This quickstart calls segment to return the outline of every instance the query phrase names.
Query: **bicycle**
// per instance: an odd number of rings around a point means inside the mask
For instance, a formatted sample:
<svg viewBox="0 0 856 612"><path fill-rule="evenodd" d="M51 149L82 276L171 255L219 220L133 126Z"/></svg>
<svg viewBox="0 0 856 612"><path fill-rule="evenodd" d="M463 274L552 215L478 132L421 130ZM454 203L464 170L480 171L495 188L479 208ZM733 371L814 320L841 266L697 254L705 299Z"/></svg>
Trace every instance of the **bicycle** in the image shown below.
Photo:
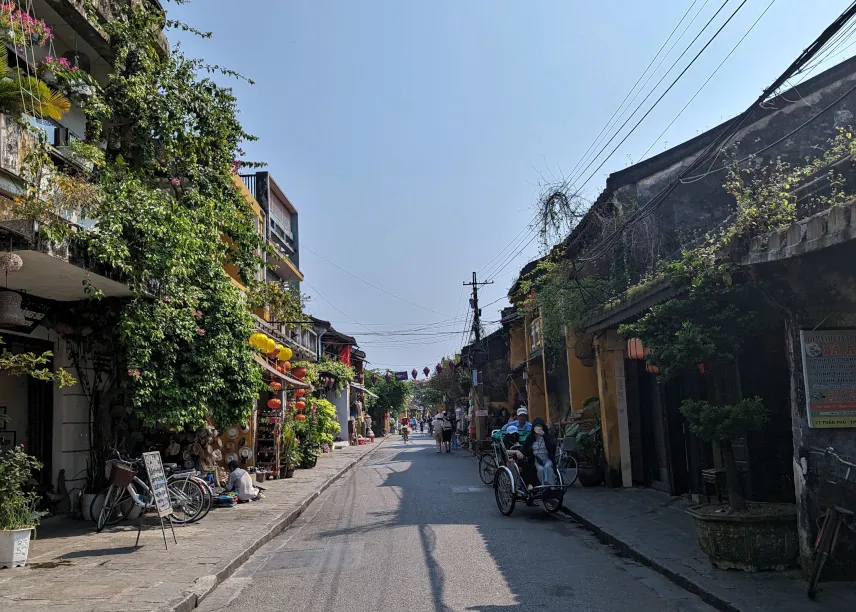
<svg viewBox="0 0 856 612"><path fill-rule="evenodd" d="M560 439L557 445L555 462L556 468L562 475L563 484L567 487L574 485L578 477L578 463L574 455L576 452L577 445L575 437L567 435Z"/></svg>
<svg viewBox="0 0 856 612"><path fill-rule="evenodd" d="M856 464L841 457L831 447L825 449L809 447L807 455L815 454L823 456L828 460L833 459L838 465L822 476L818 488L818 504L822 507L826 507L815 543L813 560L807 593L808 598L815 600L821 575L827 560L832 556L839 541L840 532L842 525L856 534L856 512L850 508L856 509L856 484L851 478ZM845 467L843 476L834 474L836 468L840 469L841 465ZM815 477L820 476L816 470L812 472Z"/></svg>
<svg viewBox="0 0 856 612"><path fill-rule="evenodd" d="M110 484L103 494L103 504L99 511L96 506L102 495L96 496L91 503L90 512L96 524L96 532L100 533L107 525L115 525L125 518L137 507L142 512L156 508L152 490L137 474L143 463L142 458L131 461L121 457L118 452L114 451L115 457L104 463L109 476ZM179 524L194 522L206 516L213 503L213 493L208 485L192 471L168 474L167 485L173 512L170 516L171 522ZM166 464L164 469L173 469L177 464Z"/></svg>
<svg viewBox="0 0 856 612"><path fill-rule="evenodd" d="M406 427L405 427L401 429L401 433L403 441L403 443L407 443L409 439L409 435L408 431Z"/></svg>
<svg viewBox="0 0 856 612"><path fill-rule="evenodd" d="M479 460L479 474L483 483L487 485L493 485L497 469L502 465L506 465L503 449L498 446L502 443L493 436L491 442L491 450L480 455Z"/></svg>

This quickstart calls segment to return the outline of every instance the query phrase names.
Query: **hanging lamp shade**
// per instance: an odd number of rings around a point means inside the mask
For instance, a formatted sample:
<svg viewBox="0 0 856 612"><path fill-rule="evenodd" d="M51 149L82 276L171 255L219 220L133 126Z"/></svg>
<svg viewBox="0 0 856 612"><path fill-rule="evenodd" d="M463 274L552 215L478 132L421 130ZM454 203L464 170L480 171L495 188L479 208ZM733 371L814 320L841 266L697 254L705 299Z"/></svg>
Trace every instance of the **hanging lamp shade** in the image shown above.
<svg viewBox="0 0 856 612"><path fill-rule="evenodd" d="M302 412L305 408L305 404L306 403L301 400L300 400L295 403L295 409L300 412Z"/></svg>
<svg viewBox="0 0 856 612"><path fill-rule="evenodd" d="M376 373L372 373L371 377L370 378L373 384L377 382L378 380L378 376Z"/></svg>
<svg viewBox="0 0 856 612"><path fill-rule="evenodd" d="M277 381L272 381L274 382L269 383L269 387L272 392L278 392L282 389L282 385L281 383Z"/></svg>
<svg viewBox="0 0 856 612"><path fill-rule="evenodd" d="M302 368L296 368L292 370L292 373L295 378L302 381L304 377L305 377L307 372L306 369L301 367Z"/></svg>
<svg viewBox="0 0 856 612"><path fill-rule="evenodd" d="M415 368L411 371L411 375L414 380L417 378L418 374L417 370Z"/></svg>
<svg viewBox="0 0 856 612"><path fill-rule="evenodd" d="M270 409L274 410L279 408L281 406L281 402L282 401L277 398L272 398L267 401L267 405Z"/></svg>
<svg viewBox="0 0 856 612"><path fill-rule="evenodd" d="M442 371L443 367L441 363L438 363L435 367L436 372L438 372L438 373Z"/></svg>
<svg viewBox="0 0 856 612"><path fill-rule="evenodd" d="M302 397L306 394L306 390L302 388L301 388L294 391L294 396L298 398Z"/></svg>
<svg viewBox="0 0 856 612"><path fill-rule="evenodd" d="M429 376L430 372L430 367L429 369L426 365L423 369L423 374L427 377Z"/></svg>
<svg viewBox="0 0 856 612"><path fill-rule="evenodd" d="M0 327L15 327L28 325L21 307L22 295L18 293L10 291L0 291Z"/></svg>
<svg viewBox="0 0 856 612"><path fill-rule="evenodd" d="M293 355L292 349L288 347L280 345L280 349L279 351L278 358L281 360L287 361L291 359Z"/></svg>
<svg viewBox="0 0 856 612"><path fill-rule="evenodd" d="M385 381L388 383L390 382L392 378L392 374L390 372L386 372L384 376Z"/></svg>

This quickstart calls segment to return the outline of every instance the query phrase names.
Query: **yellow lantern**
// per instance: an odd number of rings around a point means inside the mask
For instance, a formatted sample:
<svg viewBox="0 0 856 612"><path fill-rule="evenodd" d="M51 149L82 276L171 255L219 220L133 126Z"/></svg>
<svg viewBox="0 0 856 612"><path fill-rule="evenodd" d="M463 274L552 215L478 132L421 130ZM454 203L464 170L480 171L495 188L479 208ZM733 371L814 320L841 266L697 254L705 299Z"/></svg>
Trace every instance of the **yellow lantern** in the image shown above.
<svg viewBox="0 0 856 612"><path fill-rule="evenodd" d="M276 347L276 342L272 339L266 336L265 339L265 343L264 350L267 354L273 352Z"/></svg>
<svg viewBox="0 0 856 612"><path fill-rule="evenodd" d="M293 351L288 347L280 345L280 350L278 356L280 360L286 361L290 360L293 355Z"/></svg>
<svg viewBox="0 0 856 612"><path fill-rule="evenodd" d="M250 345L256 347L260 347L260 341L264 336L260 333L254 333L250 336L249 341Z"/></svg>

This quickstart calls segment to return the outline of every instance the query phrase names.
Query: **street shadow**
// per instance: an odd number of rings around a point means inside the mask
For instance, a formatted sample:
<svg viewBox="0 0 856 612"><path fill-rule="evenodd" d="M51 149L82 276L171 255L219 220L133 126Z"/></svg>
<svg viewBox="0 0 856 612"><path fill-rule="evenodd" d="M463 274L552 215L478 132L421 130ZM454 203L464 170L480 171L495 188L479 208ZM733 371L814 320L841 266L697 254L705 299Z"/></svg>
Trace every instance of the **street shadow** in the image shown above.
<svg viewBox="0 0 856 612"><path fill-rule="evenodd" d="M397 509L366 513L367 517L374 520L365 524L322 531L318 537L366 535L399 527L413 527L418 533L418 547L429 575L431 601L435 612L451 612L448 589L452 579L456 581L455 589L459 595L462 572L471 573L474 580L472 593L480 591L480 582L493 575L498 584L485 588L485 604L466 607L473 612L530 612L533 607L548 610L575 609L575 589L566 581L568 568L556 563L556 535L569 536L574 528L567 520L549 514L539 505L528 507L520 501L511 517L502 516L496 505L493 489L479 480L477 459L467 451L437 452L427 438L422 444L400 445L385 449L385 458L373 457L371 465L360 467L361 471L370 470L380 481L379 486L394 489L398 502ZM465 534L466 543L450 542L460 528L473 526L481 539L473 544ZM449 555L460 547L472 550L472 556L456 563ZM506 605L498 605L497 601L514 601Z"/></svg>
<svg viewBox="0 0 856 612"><path fill-rule="evenodd" d="M130 554L139 550L139 548L132 546L124 546L126 547L112 548L105 548L84 550L80 550L63 554L59 559L63 560L67 560L79 558L92 557L115 556Z"/></svg>

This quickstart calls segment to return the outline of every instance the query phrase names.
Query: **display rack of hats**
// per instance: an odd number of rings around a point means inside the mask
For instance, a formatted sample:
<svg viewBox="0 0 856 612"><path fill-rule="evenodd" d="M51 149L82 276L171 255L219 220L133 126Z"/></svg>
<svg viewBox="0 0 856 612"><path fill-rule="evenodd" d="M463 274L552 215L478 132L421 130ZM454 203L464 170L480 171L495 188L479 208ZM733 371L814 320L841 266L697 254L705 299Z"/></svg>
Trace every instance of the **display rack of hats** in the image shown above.
<svg viewBox="0 0 856 612"><path fill-rule="evenodd" d="M279 474L280 454L280 445L282 430L282 424L284 416L284 404L283 400L286 396L286 392L279 381L270 381L268 385L268 398L263 407L257 412L257 435L256 440L257 470L265 472L268 479L277 478Z"/></svg>
<svg viewBox="0 0 856 612"><path fill-rule="evenodd" d="M153 429L144 432L144 448L161 448L164 461L177 464L183 469L195 469L210 473L222 458L222 444L219 437L219 433L212 424L195 430L187 430L178 432Z"/></svg>

